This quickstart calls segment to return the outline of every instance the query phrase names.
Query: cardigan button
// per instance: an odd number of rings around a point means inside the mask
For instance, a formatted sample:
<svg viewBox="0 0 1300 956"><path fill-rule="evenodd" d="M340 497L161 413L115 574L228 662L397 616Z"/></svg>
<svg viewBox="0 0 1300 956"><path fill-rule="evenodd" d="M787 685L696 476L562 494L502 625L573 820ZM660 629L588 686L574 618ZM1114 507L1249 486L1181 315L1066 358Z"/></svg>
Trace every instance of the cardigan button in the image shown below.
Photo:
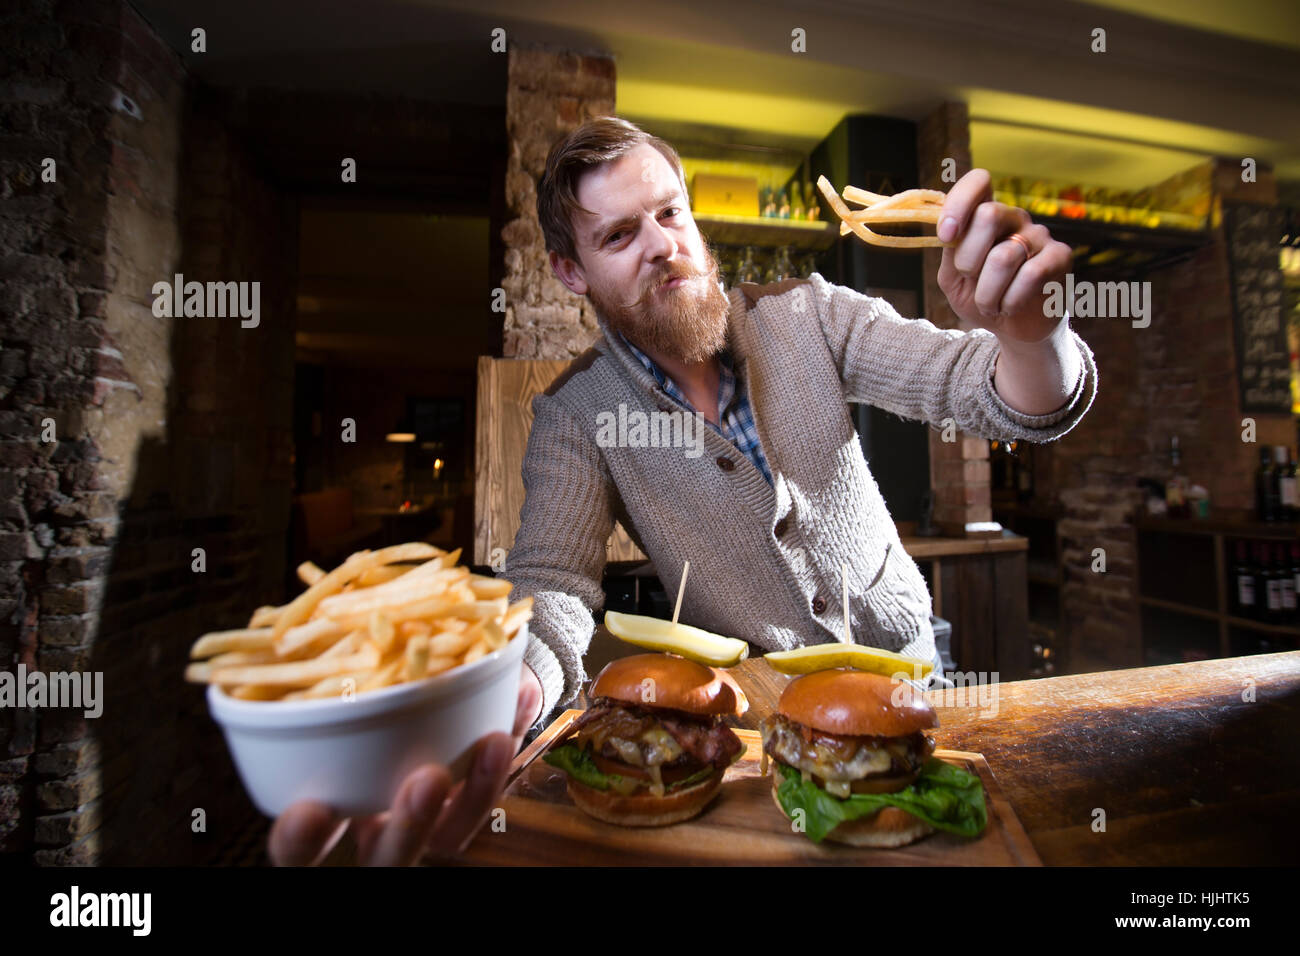
<svg viewBox="0 0 1300 956"><path fill-rule="evenodd" d="M774 533L776 537L783 537L788 529L788 519L783 517L776 524L774 528Z"/></svg>
<svg viewBox="0 0 1300 956"><path fill-rule="evenodd" d="M815 614L821 614L826 608L826 601L822 597L818 596L812 600L812 609Z"/></svg>
<svg viewBox="0 0 1300 956"><path fill-rule="evenodd" d="M736 466L734 461L728 457L724 456L720 456L716 459L716 463L723 471L730 472L734 470Z"/></svg>

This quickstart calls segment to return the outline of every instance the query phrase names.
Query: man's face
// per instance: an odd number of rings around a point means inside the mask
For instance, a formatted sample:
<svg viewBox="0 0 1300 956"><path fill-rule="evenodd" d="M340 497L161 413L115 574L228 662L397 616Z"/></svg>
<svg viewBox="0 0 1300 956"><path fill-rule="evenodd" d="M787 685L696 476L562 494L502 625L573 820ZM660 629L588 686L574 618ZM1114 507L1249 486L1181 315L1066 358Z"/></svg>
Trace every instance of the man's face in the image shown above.
<svg viewBox="0 0 1300 956"><path fill-rule="evenodd" d="M644 143L614 161L585 173L576 190L579 204L597 214L576 213L573 225L580 262L561 259L552 251L550 261L564 284L577 294L586 294L615 331L620 331L638 346L692 363L706 359L725 346L729 301L720 288L717 263L705 245L690 213L688 200L672 167L659 151Z"/></svg>

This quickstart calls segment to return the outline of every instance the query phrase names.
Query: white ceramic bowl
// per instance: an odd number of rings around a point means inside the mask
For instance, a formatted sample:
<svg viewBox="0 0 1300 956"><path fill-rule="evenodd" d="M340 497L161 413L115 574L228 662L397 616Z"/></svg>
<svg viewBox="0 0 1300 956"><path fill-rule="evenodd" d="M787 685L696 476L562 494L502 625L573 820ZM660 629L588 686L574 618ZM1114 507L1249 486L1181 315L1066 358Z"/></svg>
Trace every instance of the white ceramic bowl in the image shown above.
<svg viewBox="0 0 1300 956"><path fill-rule="evenodd" d="M406 776L418 766L431 762L447 766L454 781L465 777L474 743L486 734L513 730L523 657L530 636L526 622L503 648L468 664L420 681L357 694L353 698L300 701L246 701L231 697L212 684L206 693L211 714L223 730L231 754L248 794L263 813L274 817L299 799L320 800L346 816L387 811Z"/></svg>

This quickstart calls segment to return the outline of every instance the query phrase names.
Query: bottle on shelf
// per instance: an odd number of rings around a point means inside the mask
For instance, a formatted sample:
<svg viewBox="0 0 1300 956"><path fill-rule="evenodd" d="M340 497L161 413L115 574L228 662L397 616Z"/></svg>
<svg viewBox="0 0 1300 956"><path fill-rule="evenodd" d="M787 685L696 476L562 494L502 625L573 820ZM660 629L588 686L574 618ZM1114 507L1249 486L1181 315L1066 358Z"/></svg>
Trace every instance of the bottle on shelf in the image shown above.
<svg viewBox="0 0 1300 956"><path fill-rule="evenodd" d="M1246 541L1238 540L1236 544L1236 560L1233 568L1235 601L1235 615L1244 618L1252 618L1256 617L1257 607L1254 575L1248 556L1248 546Z"/></svg>
<svg viewBox="0 0 1300 956"><path fill-rule="evenodd" d="M1288 623L1294 626L1300 626L1300 543L1291 542L1289 546L1289 572L1293 580L1293 586L1294 592L1297 596L1297 612Z"/></svg>
<svg viewBox="0 0 1300 956"><path fill-rule="evenodd" d="M1296 616L1296 585L1295 572L1291 570L1291 558L1287 551L1287 545L1279 543L1273 550L1278 560L1278 587L1282 589L1282 610L1278 617L1277 624L1291 624L1295 622Z"/></svg>
<svg viewBox="0 0 1300 956"><path fill-rule="evenodd" d="M1277 497L1275 489L1269 451L1266 447L1259 450L1259 466L1256 471L1256 494L1257 516L1259 521L1269 522L1276 520Z"/></svg>
<svg viewBox="0 0 1300 956"><path fill-rule="evenodd" d="M778 250L774 258L773 268L776 281L791 277L795 274L794 266L791 261L789 246L782 246Z"/></svg>
<svg viewBox="0 0 1300 956"><path fill-rule="evenodd" d="M756 283L762 279L754 260L754 246L745 246L737 270L737 282Z"/></svg>
<svg viewBox="0 0 1300 956"><path fill-rule="evenodd" d="M1287 449L1287 457L1291 459L1287 466L1287 479L1291 481L1291 496L1294 500L1295 506L1291 513L1291 522L1300 522L1300 479L1300 474L1296 470L1296 459L1291 457L1291 449Z"/></svg>
<svg viewBox="0 0 1300 956"><path fill-rule="evenodd" d="M806 219L803 192L799 184L796 182L791 184L789 192L791 197L789 219L803 221Z"/></svg>
<svg viewBox="0 0 1300 956"><path fill-rule="evenodd" d="M1171 439L1170 455L1173 474L1166 484L1166 491L1167 515L1171 518L1185 518L1190 517L1190 510L1187 500L1187 492L1190 484L1186 476L1180 474L1181 456L1178 436L1174 435Z"/></svg>
<svg viewBox="0 0 1300 956"><path fill-rule="evenodd" d="M1274 456L1275 466L1273 472L1277 490L1277 521L1295 522L1298 503L1296 499L1296 479L1294 473L1294 467L1290 461L1289 449L1284 445L1274 446Z"/></svg>
<svg viewBox="0 0 1300 956"><path fill-rule="evenodd" d="M1265 542L1260 544L1261 552L1261 569L1265 586L1266 602L1263 620L1269 623L1277 623L1282 615L1281 586L1281 579L1280 570L1273 560L1272 542Z"/></svg>
<svg viewBox="0 0 1300 956"><path fill-rule="evenodd" d="M803 189L804 189L805 208L806 216L809 221L818 221L821 217L821 213L820 204L812 181L805 181Z"/></svg>

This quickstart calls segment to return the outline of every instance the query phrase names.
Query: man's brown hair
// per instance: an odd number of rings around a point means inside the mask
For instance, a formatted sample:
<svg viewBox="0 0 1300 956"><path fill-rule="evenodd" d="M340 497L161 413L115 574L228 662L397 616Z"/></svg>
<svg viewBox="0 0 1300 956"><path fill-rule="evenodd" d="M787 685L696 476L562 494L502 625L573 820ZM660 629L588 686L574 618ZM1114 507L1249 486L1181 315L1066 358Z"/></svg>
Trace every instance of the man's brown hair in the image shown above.
<svg viewBox="0 0 1300 956"><path fill-rule="evenodd" d="M537 211L547 250L574 261L579 259L572 220L578 211L595 214L578 203L576 191L581 176L591 169L615 160L641 144L649 144L661 153L676 172L686 200L684 172L679 155L669 143L644 131L626 120L611 115L591 118L551 147L537 191Z"/></svg>

